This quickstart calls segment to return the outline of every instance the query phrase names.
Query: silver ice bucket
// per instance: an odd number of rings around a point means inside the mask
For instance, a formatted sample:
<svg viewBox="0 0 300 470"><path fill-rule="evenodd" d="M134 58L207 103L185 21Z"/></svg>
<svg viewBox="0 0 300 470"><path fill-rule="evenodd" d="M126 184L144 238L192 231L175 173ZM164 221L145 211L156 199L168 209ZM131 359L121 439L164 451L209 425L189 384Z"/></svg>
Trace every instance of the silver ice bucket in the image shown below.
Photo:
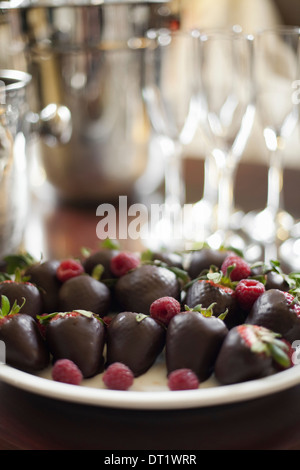
<svg viewBox="0 0 300 470"><path fill-rule="evenodd" d="M27 143L30 131L30 126L27 120L29 109L31 76L23 72L12 70L4 70L0 69L0 258L9 253L19 250L22 246L24 231L28 215L28 195L27 162L26 153Z"/></svg>
<svg viewBox="0 0 300 470"><path fill-rule="evenodd" d="M0 54L0 64L9 59L15 68L26 68L32 76L36 99L35 110L39 118L40 134L38 154L47 179L62 198L73 201L98 202L115 199L119 194L128 195L134 193L136 183L147 167L150 128L141 94L142 48L136 48L131 38L143 35L148 28L165 26L172 14L167 1L119 1L105 0L89 2L19 2L13 0L0 3L0 30L6 27L6 33L0 40L3 45ZM66 117L66 109L70 116L70 123ZM3 38L8 42L4 45Z"/></svg>

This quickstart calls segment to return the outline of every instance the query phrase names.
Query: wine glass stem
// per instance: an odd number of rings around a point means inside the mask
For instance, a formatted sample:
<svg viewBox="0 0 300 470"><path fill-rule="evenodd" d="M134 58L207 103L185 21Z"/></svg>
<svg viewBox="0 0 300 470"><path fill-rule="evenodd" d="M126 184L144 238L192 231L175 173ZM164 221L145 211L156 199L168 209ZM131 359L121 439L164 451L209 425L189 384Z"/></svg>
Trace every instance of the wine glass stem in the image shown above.
<svg viewBox="0 0 300 470"><path fill-rule="evenodd" d="M214 157L208 154L204 161L204 179L203 196L203 200L211 205L212 207L216 205L218 196L218 183L216 179L216 163Z"/></svg>
<svg viewBox="0 0 300 470"><path fill-rule="evenodd" d="M230 219L232 214L234 202L234 180L235 172L234 168L225 166L219 170L218 187L218 198L217 221L217 230L223 232L225 236L230 227Z"/></svg>
<svg viewBox="0 0 300 470"><path fill-rule="evenodd" d="M181 143L177 141L173 141L171 151L167 155L165 159L165 202L166 206L173 207L179 206L182 207L185 201L185 187L183 173L182 151L182 147Z"/></svg>
<svg viewBox="0 0 300 470"><path fill-rule="evenodd" d="M279 150L276 151L272 151L270 157L270 162L268 174L268 184L267 207L268 209L275 218L282 207L283 200L283 161L282 152Z"/></svg>

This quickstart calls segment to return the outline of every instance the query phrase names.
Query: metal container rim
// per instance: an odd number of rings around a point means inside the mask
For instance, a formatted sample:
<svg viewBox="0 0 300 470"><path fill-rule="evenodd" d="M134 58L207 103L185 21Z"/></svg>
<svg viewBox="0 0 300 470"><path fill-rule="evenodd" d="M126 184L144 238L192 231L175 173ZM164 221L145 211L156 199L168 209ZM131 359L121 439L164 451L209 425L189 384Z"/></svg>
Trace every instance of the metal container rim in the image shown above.
<svg viewBox="0 0 300 470"><path fill-rule="evenodd" d="M23 88L31 82L32 77L29 73L17 70L0 69L0 90L4 88L8 92L17 90ZM4 87L1 82L3 82L3 79L10 80L13 82L6 85L5 83Z"/></svg>
<svg viewBox="0 0 300 470"><path fill-rule="evenodd" d="M0 2L0 10L13 10L17 9L38 8L48 8L71 7L92 7L106 5L123 5L154 4L159 4L170 3L171 0L128 0L124 1L120 0L41 0L5 0Z"/></svg>

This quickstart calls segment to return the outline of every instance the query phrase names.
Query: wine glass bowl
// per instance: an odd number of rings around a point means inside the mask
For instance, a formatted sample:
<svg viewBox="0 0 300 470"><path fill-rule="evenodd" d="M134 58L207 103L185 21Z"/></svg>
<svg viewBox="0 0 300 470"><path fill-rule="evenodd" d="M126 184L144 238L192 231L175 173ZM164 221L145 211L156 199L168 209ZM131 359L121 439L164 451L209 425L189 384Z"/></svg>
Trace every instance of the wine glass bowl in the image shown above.
<svg viewBox="0 0 300 470"><path fill-rule="evenodd" d="M143 96L154 134L159 137L163 156L165 193L162 219L157 226L157 232L149 234L148 244L157 241L161 244L168 244L174 240L174 231L176 231L176 221L180 222L180 216L185 200L185 183L182 165L182 157L183 147L191 142L197 127L197 116L195 104L195 71L194 67L195 47L195 39L192 33L179 30L175 31L162 29L148 31L146 38L146 45L144 53Z"/></svg>
<svg viewBox="0 0 300 470"><path fill-rule="evenodd" d="M199 32L198 73L198 93L200 120L200 130L209 152L214 158L216 168L215 175L218 187L218 198L211 230L210 240L220 245L238 238L232 226L234 206L234 189L236 170L250 135L254 118L255 110L252 73L253 67L253 37L242 34L240 30L232 30L228 31ZM240 238L238 242L240 249L245 245L244 241Z"/></svg>
<svg viewBox="0 0 300 470"><path fill-rule="evenodd" d="M262 211L247 214L243 223L245 229L252 238L263 243L267 252L266 258L278 258L281 243L288 239L294 224L294 217L284 209L283 186L283 175L288 141L295 129L298 121L299 109L293 98L294 90L294 85L299 78L300 64L300 27L278 26L278 27L258 32L255 38L255 77L256 107L259 120L262 130L266 147L269 154L268 181L268 190L266 206Z"/></svg>

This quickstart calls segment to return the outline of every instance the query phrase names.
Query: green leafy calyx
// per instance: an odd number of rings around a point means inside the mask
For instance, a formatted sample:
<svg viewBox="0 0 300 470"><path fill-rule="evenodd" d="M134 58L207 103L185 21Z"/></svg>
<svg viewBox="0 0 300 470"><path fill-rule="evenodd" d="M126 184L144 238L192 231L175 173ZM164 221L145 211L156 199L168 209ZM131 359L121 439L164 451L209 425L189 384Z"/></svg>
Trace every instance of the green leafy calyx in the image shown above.
<svg viewBox="0 0 300 470"><path fill-rule="evenodd" d="M9 300L7 296L3 295L1 295L1 299L0 318L8 317L6 316L11 315L13 315L19 313L21 309L24 305L27 299L23 298L23 301L21 305L18 305L16 299L14 302L12 306L11 305Z"/></svg>

